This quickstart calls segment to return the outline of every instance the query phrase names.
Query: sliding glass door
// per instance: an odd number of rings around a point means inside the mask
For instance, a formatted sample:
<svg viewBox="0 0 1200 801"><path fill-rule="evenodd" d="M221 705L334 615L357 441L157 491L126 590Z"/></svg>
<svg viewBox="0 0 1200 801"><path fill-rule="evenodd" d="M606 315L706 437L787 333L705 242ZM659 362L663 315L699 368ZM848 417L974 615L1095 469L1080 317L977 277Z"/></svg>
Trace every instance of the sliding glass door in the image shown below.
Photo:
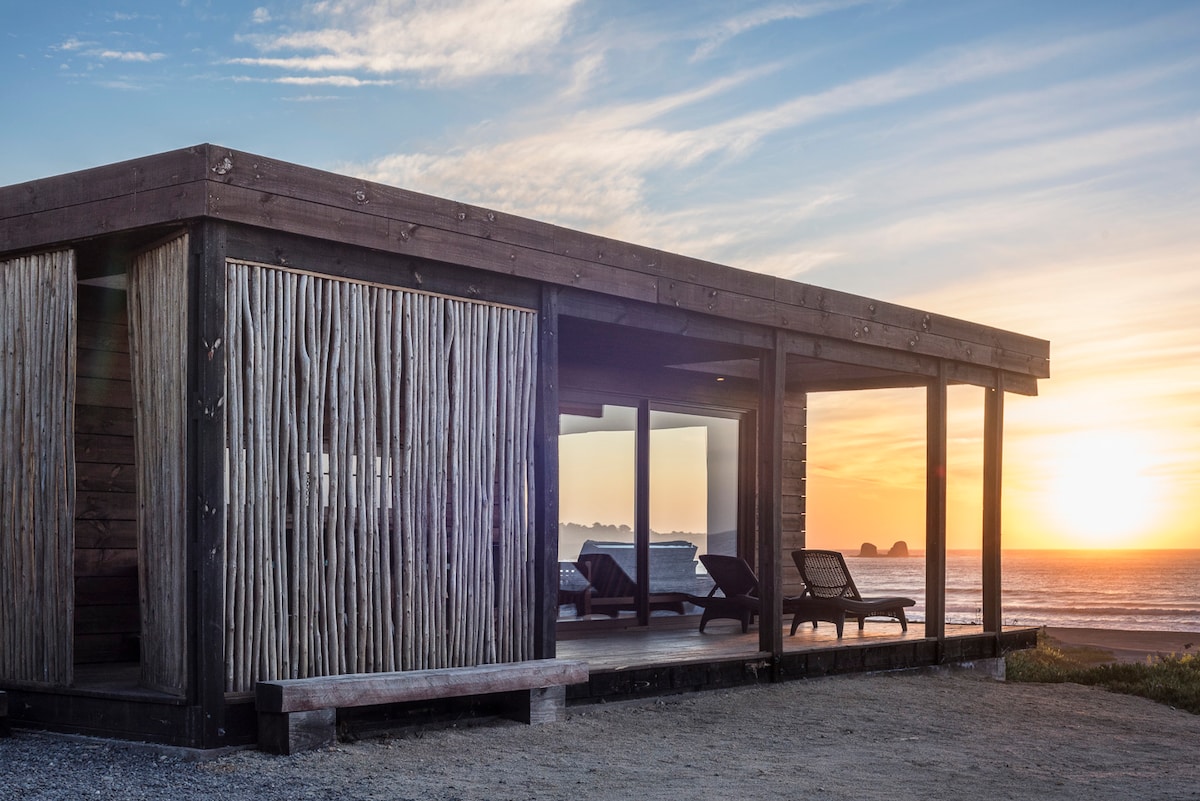
<svg viewBox="0 0 1200 801"><path fill-rule="evenodd" d="M610 555L636 586L633 608L619 610L618 616L645 625L647 594L705 594L711 586L698 559L704 553L736 554L740 503L739 480L741 422L737 414L658 406L642 401L635 404L565 403L560 416L559 459L559 498L560 618L576 618L583 610L578 604L587 582L574 566L581 556L597 553ZM672 614L670 610L660 609L652 614Z"/></svg>
<svg viewBox="0 0 1200 801"><path fill-rule="evenodd" d="M651 592L681 592L704 595L710 587L697 558L704 553L737 554L739 419L651 408L649 415L650 438L648 479L649 501L649 560Z"/></svg>

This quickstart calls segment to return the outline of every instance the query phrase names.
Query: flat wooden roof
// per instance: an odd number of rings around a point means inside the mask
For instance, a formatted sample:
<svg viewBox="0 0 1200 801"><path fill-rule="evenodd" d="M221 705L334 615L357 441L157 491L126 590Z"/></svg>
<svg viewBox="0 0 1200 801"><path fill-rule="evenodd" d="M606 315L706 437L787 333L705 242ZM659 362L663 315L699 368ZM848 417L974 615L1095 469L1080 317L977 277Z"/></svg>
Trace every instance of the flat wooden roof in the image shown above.
<svg viewBox="0 0 1200 801"><path fill-rule="evenodd" d="M951 380L994 386L1002 374L1005 389L1035 395L1037 379L1049 377L1049 343L1045 340L885 302L661 251L478 207L202 143L198 146L0 188L0 254L46 248L130 230L209 218L510 275L657 307L782 330L792 367L822 388L907 385L897 377L908 374L912 385L944 368ZM847 365L831 372L830 362Z"/></svg>

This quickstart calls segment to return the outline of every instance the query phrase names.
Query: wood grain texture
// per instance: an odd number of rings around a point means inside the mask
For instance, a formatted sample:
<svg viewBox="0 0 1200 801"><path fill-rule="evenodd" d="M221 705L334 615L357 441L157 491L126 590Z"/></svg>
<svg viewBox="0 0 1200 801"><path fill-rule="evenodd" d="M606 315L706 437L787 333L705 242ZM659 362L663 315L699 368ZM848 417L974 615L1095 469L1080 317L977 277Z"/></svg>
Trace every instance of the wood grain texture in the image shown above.
<svg viewBox="0 0 1200 801"><path fill-rule="evenodd" d="M408 255L652 304L661 309L692 310L729 323L752 323L796 333L821 335L865 351L916 354L1038 379L1049 376L1049 345L1044 340L944 316L643 247L494 211L210 145L202 145L140 160L0 189L0 252L141 226L160 225L201 216L309 236L390 253ZM968 370L963 379L975 383L984 376Z"/></svg>
<svg viewBox="0 0 1200 801"><path fill-rule="evenodd" d="M188 236L182 236L138 256L128 274L131 385L133 389L136 452L138 556L141 620L141 681L146 687L181 695L187 686L187 507L185 502L187 473ZM101 516L114 519L105 509Z"/></svg>
<svg viewBox="0 0 1200 801"><path fill-rule="evenodd" d="M73 677L74 525L76 496L74 419L76 330L75 255L70 250L42 253L0 262L0 412L0 600L0 679L51 685L69 685Z"/></svg>
<svg viewBox="0 0 1200 801"><path fill-rule="evenodd" d="M579 660L546 659L450 668L381 673L353 674L281 681L263 681L256 685L256 706L259 712L289 712L319 709L397 703L467 695L480 695L586 682L588 677L587 663Z"/></svg>
<svg viewBox="0 0 1200 801"><path fill-rule="evenodd" d="M530 657L533 637L533 435L538 321L532 312L230 260L225 345L228 361L225 413L230 451L225 583L226 688L243 692L259 680L511 661Z"/></svg>

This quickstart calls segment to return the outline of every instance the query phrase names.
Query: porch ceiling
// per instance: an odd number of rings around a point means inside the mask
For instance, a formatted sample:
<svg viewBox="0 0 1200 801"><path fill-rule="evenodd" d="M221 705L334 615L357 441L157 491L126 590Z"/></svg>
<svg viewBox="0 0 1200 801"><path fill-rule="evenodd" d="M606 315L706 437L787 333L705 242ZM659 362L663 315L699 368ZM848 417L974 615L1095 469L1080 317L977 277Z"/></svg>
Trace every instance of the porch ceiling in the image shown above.
<svg viewBox="0 0 1200 801"><path fill-rule="evenodd" d="M751 347L685 335L564 316L560 323L560 359L564 364L620 370L677 370L700 377L719 377L757 383L759 376L758 350ZM889 369L880 366L828 359L796 353L788 353L786 381L789 389L812 392L923 386L937 371L933 360L910 359L909 370Z"/></svg>

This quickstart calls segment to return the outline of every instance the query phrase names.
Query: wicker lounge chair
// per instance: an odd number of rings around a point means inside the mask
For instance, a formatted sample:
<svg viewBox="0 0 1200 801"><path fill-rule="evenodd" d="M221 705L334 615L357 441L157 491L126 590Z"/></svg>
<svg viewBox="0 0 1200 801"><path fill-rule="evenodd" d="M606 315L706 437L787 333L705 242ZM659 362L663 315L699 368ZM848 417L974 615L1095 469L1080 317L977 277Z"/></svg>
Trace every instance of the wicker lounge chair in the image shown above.
<svg viewBox="0 0 1200 801"><path fill-rule="evenodd" d="M621 611L637 611L638 585L625 572L611 555L604 553L587 553L579 556L574 565L588 582L588 587L575 594L577 618L593 614L603 614L616 618ZM651 611L669 611L684 614L684 604L688 599L687 593L652 593L649 597L649 607Z"/></svg>
<svg viewBox="0 0 1200 801"><path fill-rule="evenodd" d="M863 629L866 617L895 617L900 623L903 631L907 631L906 607L915 605L915 600L904 597L862 597L854 583L842 554L838 551L804 549L791 552L805 586L802 603L796 607L790 633L794 635L801 622L811 621L815 629L819 620L835 623L838 637L842 637L845 618L857 619L859 630Z"/></svg>

